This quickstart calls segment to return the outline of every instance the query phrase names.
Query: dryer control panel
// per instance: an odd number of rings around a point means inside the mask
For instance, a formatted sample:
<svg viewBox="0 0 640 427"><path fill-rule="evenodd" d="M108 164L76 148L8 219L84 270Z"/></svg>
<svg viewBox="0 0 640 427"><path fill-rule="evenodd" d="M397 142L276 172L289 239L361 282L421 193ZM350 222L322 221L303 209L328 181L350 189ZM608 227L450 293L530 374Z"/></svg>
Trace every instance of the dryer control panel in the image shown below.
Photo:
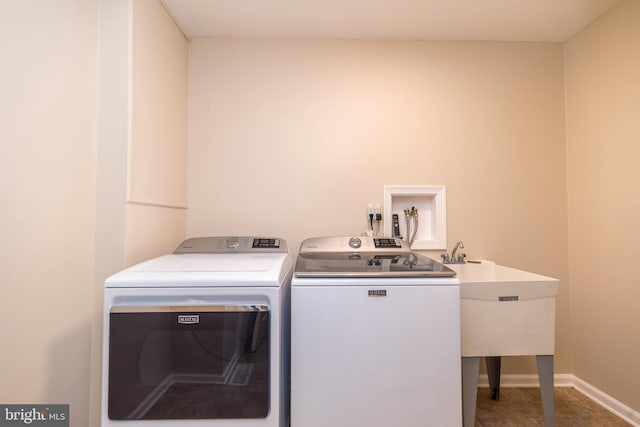
<svg viewBox="0 0 640 427"><path fill-rule="evenodd" d="M174 254L206 253L287 253L287 247L286 242L282 239L274 237L233 236L214 236L212 237L201 237L188 239L182 242L174 252Z"/></svg>

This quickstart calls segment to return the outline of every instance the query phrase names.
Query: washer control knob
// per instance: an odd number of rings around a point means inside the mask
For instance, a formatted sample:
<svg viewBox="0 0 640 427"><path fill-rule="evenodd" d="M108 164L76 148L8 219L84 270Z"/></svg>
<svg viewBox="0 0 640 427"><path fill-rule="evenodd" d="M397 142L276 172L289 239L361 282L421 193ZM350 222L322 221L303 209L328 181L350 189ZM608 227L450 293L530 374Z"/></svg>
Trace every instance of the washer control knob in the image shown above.
<svg viewBox="0 0 640 427"><path fill-rule="evenodd" d="M361 238L353 237L351 239L350 237L348 244L351 248L356 249L360 248L362 244Z"/></svg>

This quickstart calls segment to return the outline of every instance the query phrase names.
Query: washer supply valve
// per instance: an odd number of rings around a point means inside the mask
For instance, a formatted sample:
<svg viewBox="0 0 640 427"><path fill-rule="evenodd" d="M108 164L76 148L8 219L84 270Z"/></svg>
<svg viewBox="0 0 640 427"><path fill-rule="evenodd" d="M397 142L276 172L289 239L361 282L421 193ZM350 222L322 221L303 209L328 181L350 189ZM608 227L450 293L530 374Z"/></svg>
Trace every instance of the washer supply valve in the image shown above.
<svg viewBox="0 0 640 427"><path fill-rule="evenodd" d="M418 227L418 209L412 206L411 209L406 209L404 210L406 225L406 229L407 237L406 241L411 247L416 236Z"/></svg>
<svg viewBox="0 0 640 427"><path fill-rule="evenodd" d="M458 241L455 245L450 256L446 252L441 255L444 264L462 264L466 263L465 259L467 254L461 253L457 254L458 249L463 249L464 245L462 241Z"/></svg>

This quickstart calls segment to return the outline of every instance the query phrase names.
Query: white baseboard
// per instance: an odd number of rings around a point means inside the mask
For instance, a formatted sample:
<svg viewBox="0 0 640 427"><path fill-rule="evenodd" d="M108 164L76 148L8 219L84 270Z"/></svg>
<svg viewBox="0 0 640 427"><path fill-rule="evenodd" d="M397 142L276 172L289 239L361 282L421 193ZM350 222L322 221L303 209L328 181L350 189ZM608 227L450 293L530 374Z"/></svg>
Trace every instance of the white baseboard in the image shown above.
<svg viewBox="0 0 640 427"><path fill-rule="evenodd" d="M537 374L502 374L500 377L500 387L539 387L539 382ZM554 374L554 387L574 387L573 380L574 376L571 374ZM488 376L484 374L479 375L478 386L480 387L489 387Z"/></svg>
<svg viewBox="0 0 640 427"><path fill-rule="evenodd" d="M571 374L554 374L554 387L573 387L584 395L616 415L635 427L640 427L640 413L577 377ZM500 387L539 387L538 375L534 374L505 374L500 376ZM486 374L479 375L478 387L489 387L488 378Z"/></svg>
<svg viewBox="0 0 640 427"><path fill-rule="evenodd" d="M573 385L580 392L629 423L636 427L640 427L640 413L617 400L579 378L574 376Z"/></svg>

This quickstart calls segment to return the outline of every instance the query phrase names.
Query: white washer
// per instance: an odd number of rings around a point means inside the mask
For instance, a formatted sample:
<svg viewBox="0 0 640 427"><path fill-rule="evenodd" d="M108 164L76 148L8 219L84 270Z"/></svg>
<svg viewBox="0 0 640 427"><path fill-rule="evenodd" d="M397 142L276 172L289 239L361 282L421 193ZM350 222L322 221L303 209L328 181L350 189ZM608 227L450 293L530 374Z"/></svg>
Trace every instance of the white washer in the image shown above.
<svg viewBox="0 0 640 427"><path fill-rule="evenodd" d="M283 427L288 425L289 305L292 262L285 241L276 238L232 237L207 237L185 240L173 254L156 258L128 268L108 278L105 283L102 406L102 427L180 426Z"/></svg>
<svg viewBox="0 0 640 427"><path fill-rule="evenodd" d="M391 426L414 427L453 427L462 426L459 282L452 270L429 258L411 251L404 241L397 239L358 237L307 238L302 244L292 281L291 427L387 427Z"/></svg>

